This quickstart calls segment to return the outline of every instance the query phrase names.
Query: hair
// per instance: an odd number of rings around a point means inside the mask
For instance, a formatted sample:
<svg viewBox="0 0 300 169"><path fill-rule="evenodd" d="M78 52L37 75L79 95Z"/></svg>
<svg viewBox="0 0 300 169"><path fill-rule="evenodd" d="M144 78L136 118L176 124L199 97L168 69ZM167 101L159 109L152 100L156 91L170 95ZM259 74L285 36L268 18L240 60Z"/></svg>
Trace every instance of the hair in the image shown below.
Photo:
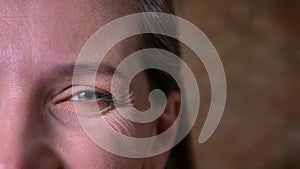
<svg viewBox="0 0 300 169"><path fill-rule="evenodd" d="M191 134L188 134L184 139L171 150L171 154L168 162L166 168L179 169L187 169L185 168L191 169L196 168L195 160L193 155L193 151ZM161 35L155 34L145 34L142 39L141 48L157 48L161 49L166 50L173 53L179 57L181 57L180 42L176 39L169 37ZM153 69L151 69L146 71L147 76L150 82L151 88L158 88L165 92L167 96L173 90L180 91L176 82L168 73ZM141 11L146 12L161 12L171 14L175 14L175 10L174 7L176 2L172 0L138 0L137 2L139 6ZM177 32L176 19L172 24L171 27L176 29L169 30ZM159 17L158 22L153 24L164 24L159 22Z"/></svg>
<svg viewBox="0 0 300 169"><path fill-rule="evenodd" d="M139 48L156 48L166 50L174 54L179 57L181 56L180 45L178 40L167 36L156 34L143 34L142 40ZM153 88L158 88L164 91L168 95L169 92L173 90L179 90L178 86L175 80L166 72L160 71L155 69L151 69L146 72L150 82L150 86ZM171 14L175 14L175 11L173 7L173 1L169 0L139 0L140 10L146 12L159 12ZM159 28L166 29L173 32L173 33L177 33L176 21L166 24L161 21L160 18L153 13L153 18L155 18L156 22L150 24L155 24ZM178 67L179 64L174 65L170 65L170 63L162 63L167 66L171 66ZM174 72L177 73L179 72Z"/></svg>

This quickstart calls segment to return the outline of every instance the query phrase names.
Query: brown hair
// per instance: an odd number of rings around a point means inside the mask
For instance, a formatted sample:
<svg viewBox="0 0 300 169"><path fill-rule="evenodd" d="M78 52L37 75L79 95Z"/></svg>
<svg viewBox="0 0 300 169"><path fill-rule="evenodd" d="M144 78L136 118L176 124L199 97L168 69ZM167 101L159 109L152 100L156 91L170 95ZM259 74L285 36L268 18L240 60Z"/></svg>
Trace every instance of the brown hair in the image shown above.
<svg viewBox="0 0 300 169"><path fill-rule="evenodd" d="M195 169L196 165L193 153L192 139L191 134L188 134L183 140L172 149L170 157L166 167L166 169ZM147 34L143 36L143 41L141 44L141 48L157 48L166 50L173 53L178 56L181 57L180 45L179 41L173 38L161 35L153 34ZM152 69L145 71L148 77L152 88L158 88L164 91L167 96L170 91L175 90L179 91L178 85L174 79L170 75L165 72L157 70ZM171 0L139 0L138 2L142 11L147 12L161 12L171 14L175 14L174 5L175 1ZM175 29L169 31L176 31L176 20L175 19L173 24L171 27ZM163 24L158 20L156 24Z"/></svg>

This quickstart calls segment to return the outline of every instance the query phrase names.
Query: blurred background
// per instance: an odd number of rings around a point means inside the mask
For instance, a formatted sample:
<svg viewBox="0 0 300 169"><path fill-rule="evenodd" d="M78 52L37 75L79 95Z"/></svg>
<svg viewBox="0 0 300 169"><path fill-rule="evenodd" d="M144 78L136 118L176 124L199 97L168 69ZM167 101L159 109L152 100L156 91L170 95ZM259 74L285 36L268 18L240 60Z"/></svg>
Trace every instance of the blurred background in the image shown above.
<svg viewBox="0 0 300 169"><path fill-rule="evenodd" d="M193 130L193 134L197 138L194 142L197 161L201 169L300 169L300 39L300 0L228 0L224 1L210 0L178 0L178 15L198 26L209 38L217 50L223 63L227 79L228 90L226 107L220 124L212 137L205 143L199 144L197 140L208 111L210 100L210 86L207 74L202 64L191 51L184 49L184 56L189 64L193 67L193 71L197 72L201 95L201 107L199 118Z"/></svg>

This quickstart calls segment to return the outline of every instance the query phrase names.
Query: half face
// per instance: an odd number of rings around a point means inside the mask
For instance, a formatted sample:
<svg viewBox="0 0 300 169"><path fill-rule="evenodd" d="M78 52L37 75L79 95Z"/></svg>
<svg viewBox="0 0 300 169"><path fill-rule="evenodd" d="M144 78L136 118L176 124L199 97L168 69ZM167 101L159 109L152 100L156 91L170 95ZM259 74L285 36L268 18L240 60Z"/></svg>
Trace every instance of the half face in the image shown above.
<svg viewBox="0 0 300 169"><path fill-rule="evenodd" d="M21 168L42 169L73 168L110 168L115 169L120 168L124 169L147 168L163 168L168 155L167 154L147 159L132 159L116 156L104 150L93 142L82 129L76 115L74 107L75 104L84 107L89 107L91 100L96 100L102 116L113 129L126 135L138 137L145 137L155 134L158 126L155 122L150 124L135 124L123 119L115 109L110 92L110 83L112 76L112 70L129 54L136 50L138 45L137 40L132 38L115 46L108 54L104 60L108 67L97 74L95 83L85 80L72 85L73 68L80 50L89 37L97 30L107 23L117 18L137 11L132 2L124 1L113 2L100 0L96 2L92 1L62 1L58 0L46 1L1 1L0 10L0 94L0 138L0 169ZM132 99L138 108L144 109L148 92L147 77L141 72L136 78L136 83L132 83ZM169 114L167 119L172 119ZM96 92L91 92L93 88Z"/></svg>

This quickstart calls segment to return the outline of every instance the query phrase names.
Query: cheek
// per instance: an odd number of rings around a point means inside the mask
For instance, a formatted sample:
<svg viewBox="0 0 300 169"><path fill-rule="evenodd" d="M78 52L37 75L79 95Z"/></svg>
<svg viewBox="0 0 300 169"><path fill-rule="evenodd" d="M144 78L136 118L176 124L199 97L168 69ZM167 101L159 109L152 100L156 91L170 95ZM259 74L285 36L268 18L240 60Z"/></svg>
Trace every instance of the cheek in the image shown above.
<svg viewBox="0 0 300 169"><path fill-rule="evenodd" d="M83 130L80 125L78 119L76 118L76 114L73 114L71 122L67 120L64 120L65 124L71 123L75 125L65 125L65 126L53 121L49 125L53 126L51 130L52 135L51 144L55 147L55 149L62 160L66 164L67 168L77 169L88 168L98 168L121 169L141 169L144 159L135 159L125 158L115 155L104 150L93 142ZM114 130L124 135L141 138L145 137L149 137L156 134L156 122L144 124L133 123L130 121L125 119L115 110L111 110L102 116L107 124ZM101 126L95 126L100 129L101 131Z"/></svg>
<svg viewBox="0 0 300 169"><path fill-rule="evenodd" d="M66 135L62 138L53 140L53 145L55 143L56 149L62 160L68 168L76 169L89 168L98 168L121 169L140 169L142 165L142 159L132 159L120 157L110 153L104 150L93 142L83 131L81 132L64 134Z"/></svg>
<svg viewBox="0 0 300 169"><path fill-rule="evenodd" d="M112 129L124 135L130 136L131 137L144 138L149 137L155 135L156 131L156 122L146 123L145 124L141 123L137 123L131 122L132 121L126 119L119 113L115 111L114 113L108 113L108 114L104 116L104 118L107 123Z"/></svg>

